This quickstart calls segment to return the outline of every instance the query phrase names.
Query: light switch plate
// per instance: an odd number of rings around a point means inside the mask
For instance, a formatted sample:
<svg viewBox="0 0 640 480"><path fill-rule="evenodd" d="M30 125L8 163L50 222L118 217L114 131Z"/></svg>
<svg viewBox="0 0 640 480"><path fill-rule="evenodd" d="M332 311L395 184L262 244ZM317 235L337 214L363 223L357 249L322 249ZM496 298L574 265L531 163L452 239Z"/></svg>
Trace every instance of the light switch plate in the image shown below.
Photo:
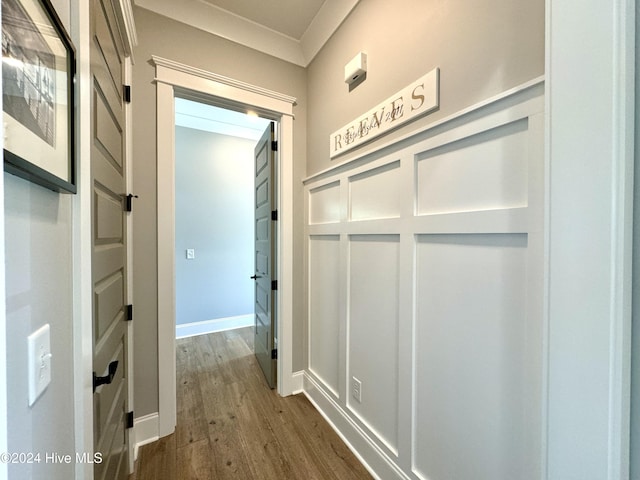
<svg viewBox="0 0 640 480"><path fill-rule="evenodd" d="M31 407L49 384L51 380L51 364L50 337L50 326L47 324L28 336L28 371L29 405Z"/></svg>
<svg viewBox="0 0 640 480"><path fill-rule="evenodd" d="M191 249L186 249L186 258L189 259L194 259L195 257L195 249L189 248Z"/></svg>

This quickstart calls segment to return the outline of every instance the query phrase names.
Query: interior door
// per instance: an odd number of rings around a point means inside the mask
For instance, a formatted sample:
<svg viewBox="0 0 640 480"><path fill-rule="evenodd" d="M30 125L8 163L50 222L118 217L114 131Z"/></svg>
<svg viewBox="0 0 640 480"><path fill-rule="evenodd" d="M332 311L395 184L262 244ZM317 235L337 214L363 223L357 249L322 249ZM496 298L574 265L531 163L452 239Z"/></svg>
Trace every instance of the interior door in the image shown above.
<svg viewBox="0 0 640 480"><path fill-rule="evenodd" d="M275 204L275 156L276 146L274 138L274 125L273 121L265 131L255 148L255 273L252 277L255 281L255 335L254 344L255 354L268 384L273 389L276 385L276 362L277 354L275 343L276 294L277 284L275 268L275 246L277 213L274 208Z"/></svg>
<svg viewBox="0 0 640 480"><path fill-rule="evenodd" d="M94 381L93 409L94 415L94 451L102 454L102 462L95 464L93 477L97 480L126 479L128 475L129 455L127 428L127 390L128 364L127 360L126 255L126 225L124 209L125 192L124 103L123 99L124 49L117 25L114 7L110 0L91 0L91 67L92 89L91 120L92 142L91 154L92 206L92 271L93 293L93 359Z"/></svg>

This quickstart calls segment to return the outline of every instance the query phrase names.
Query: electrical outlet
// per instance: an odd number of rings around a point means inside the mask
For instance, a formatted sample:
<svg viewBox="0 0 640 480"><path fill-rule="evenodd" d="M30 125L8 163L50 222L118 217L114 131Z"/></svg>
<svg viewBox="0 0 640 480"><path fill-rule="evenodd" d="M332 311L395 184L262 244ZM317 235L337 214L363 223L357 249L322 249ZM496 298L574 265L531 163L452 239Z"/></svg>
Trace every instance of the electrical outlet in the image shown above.
<svg viewBox="0 0 640 480"><path fill-rule="evenodd" d="M357 377L352 377L352 395L354 399L360 403L361 403L361 398L362 386L361 381L356 378Z"/></svg>

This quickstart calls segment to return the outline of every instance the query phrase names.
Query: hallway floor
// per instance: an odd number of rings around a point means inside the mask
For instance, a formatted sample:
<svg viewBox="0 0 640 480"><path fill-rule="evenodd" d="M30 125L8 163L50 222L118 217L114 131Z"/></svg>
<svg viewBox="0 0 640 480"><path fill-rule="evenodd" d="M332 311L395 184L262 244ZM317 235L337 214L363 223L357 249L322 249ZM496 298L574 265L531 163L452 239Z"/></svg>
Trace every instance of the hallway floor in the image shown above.
<svg viewBox="0 0 640 480"><path fill-rule="evenodd" d="M141 447L136 465L136 471L128 480L207 480L240 479L281 480L285 479L324 480L368 479L372 478L338 436L302 394L283 398L268 388L253 354L253 327L177 340L177 425L175 433L151 444Z"/></svg>

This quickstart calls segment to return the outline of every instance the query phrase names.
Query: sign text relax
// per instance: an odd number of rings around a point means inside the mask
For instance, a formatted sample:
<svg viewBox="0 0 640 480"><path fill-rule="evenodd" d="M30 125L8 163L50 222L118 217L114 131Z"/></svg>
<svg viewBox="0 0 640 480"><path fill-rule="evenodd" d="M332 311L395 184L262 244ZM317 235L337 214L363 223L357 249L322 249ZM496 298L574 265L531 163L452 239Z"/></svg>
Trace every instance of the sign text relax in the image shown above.
<svg viewBox="0 0 640 480"><path fill-rule="evenodd" d="M357 119L330 135L330 157L333 158L355 147L429 112L436 110L439 106L439 69L436 68Z"/></svg>

